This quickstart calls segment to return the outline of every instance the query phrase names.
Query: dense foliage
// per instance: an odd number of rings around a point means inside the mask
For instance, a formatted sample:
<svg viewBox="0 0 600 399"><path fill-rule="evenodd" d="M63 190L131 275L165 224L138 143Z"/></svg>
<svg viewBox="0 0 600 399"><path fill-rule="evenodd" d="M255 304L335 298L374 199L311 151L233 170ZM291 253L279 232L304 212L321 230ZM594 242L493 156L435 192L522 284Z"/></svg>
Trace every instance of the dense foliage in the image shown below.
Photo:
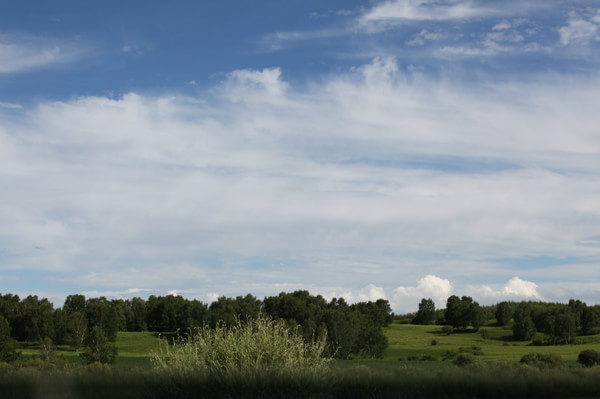
<svg viewBox="0 0 600 399"><path fill-rule="evenodd" d="M103 339L114 342L118 331L187 332L197 327L208 326L213 329L220 325L229 327L235 324L237 319L256 318L260 313L281 321L291 328L298 326L301 335L307 343L317 336L327 336L326 354L338 358L348 358L354 355L380 358L387 347L387 340L381 328L392 321L392 313L388 301L381 299L375 302L362 302L350 305L342 298L335 298L328 302L323 297L310 295L307 291L298 291L291 293L283 293L260 300L250 294L233 298L221 297L209 305L197 300L189 300L179 296L151 296L146 300L139 298L127 299L87 298L83 295L68 295L62 308L57 309L46 299L40 299L36 296L29 296L21 300L17 295L7 294L0 297L0 321L5 320L5 334L19 341L38 342L49 337L54 344L70 344L77 350L83 349L90 362L101 356L90 351L90 342L98 342L101 332ZM110 349L107 354L102 355L103 362L111 360ZM14 357L9 350L5 349L7 359ZM12 341L6 340L4 346L9 349Z"/></svg>
<svg viewBox="0 0 600 399"><path fill-rule="evenodd" d="M481 306L470 297L466 296L460 297L453 295L447 299L446 309L436 310L432 300L423 298L419 305L419 310L413 315L402 315L396 316L397 320L403 320L409 317L413 324L435 324L444 325L446 333L451 334L455 329L464 330L470 327L476 330L486 323L496 321L496 325L503 326L508 326L512 329L514 339L524 341L535 339L534 343L540 345L551 345L572 344L578 335L585 335L597 333L600 328L600 305L589 306L580 300L570 300L567 304L540 302L510 302L504 301L492 306ZM544 339L540 340L536 338L536 333L544 333Z"/></svg>

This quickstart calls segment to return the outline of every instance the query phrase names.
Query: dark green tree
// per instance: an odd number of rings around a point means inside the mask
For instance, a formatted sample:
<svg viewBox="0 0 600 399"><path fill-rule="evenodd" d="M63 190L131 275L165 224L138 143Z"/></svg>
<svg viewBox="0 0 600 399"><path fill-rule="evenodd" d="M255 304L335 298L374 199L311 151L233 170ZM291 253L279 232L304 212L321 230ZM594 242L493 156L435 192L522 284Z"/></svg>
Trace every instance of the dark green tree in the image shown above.
<svg viewBox="0 0 600 399"><path fill-rule="evenodd" d="M497 321L500 326L505 326L509 323L513 316L513 303L504 301L496 304L496 309L494 314Z"/></svg>
<svg viewBox="0 0 600 399"><path fill-rule="evenodd" d="M514 314L513 335L515 339L524 341L529 340L533 338L537 332L533 321L531 315L531 308L525 303L521 303L517 309Z"/></svg>
<svg viewBox="0 0 600 399"><path fill-rule="evenodd" d="M584 334L592 333L592 330L596 327L600 327L600 306L589 306L585 308L582 312L581 319L581 329Z"/></svg>
<svg viewBox="0 0 600 399"><path fill-rule="evenodd" d="M19 315L11 326L13 329L13 336L19 340L33 342L38 341L46 336L53 337L55 332L53 323L54 315L53 305L45 298L40 299L36 296L29 295L19 303Z"/></svg>
<svg viewBox="0 0 600 399"><path fill-rule="evenodd" d="M80 356L84 359L87 364L98 362L108 364L116 362L117 350L115 344L111 343L104 334L102 328L98 326L94 326L90 332L86 340L86 345L83 352Z"/></svg>
<svg viewBox="0 0 600 399"><path fill-rule="evenodd" d="M470 324L476 330L482 325L485 319L480 305L468 296L464 296L461 298L455 295L448 297L445 315L445 322L455 328L459 328L466 329Z"/></svg>
<svg viewBox="0 0 600 399"><path fill-rule="evenodd" d="M577 318L573 311L569 308L557 308L549 313L549 324L550 328L547 332L550 336L550 342L554 344L571 344L574 338L577 334Z"/></svg>
<svg viewBox="0 0 600 399"><path fill-rule="evenodd" d="M361 332L359 327L361 322L359 314L350 310L348 306L337 306L328 310L325 315L324 319L327 330L327 334L328 354L339 359L348 359L355 349L355 344L359 338ZM337 301L334 297L333 301Z"/></svg>
<svg viewBox="0 0 600 399"><path fill-rule="evenodd" d="M127 331L146 331L148 328L146 320L147 316L147 310L146 301L139 297L135 297L127 301L127 304L131 311L127 320Z"/></svg>
<svg viewBox="0 0 600 399"><path fill-rule="evenodd" d="M0 361L9 363L15 361L20 356L16 349L17 347L17 343L11 336L11 328L8 321L4 316L0 314Z"/></svg>
<svg viewBox="0 0 600 399"><path fill-rule="evenodd" d="M224 323L227 326L231 326L235 325L237 317L243 320L247 318L256 318L262 309L262 302L252 295L248 293L245 297L239 296L234 299L225 297L223 296L209 306L209 314L210 324L213 328L220 322Z"/></svg>
<svg viewBox="0 0 600 399"><path fill-rule="evenodd" d="M85 316L88 321L88 329L91 330L92 328L97 326L101 328L104 334L109 340L113 342L115 341L119 330L120 320L119 314L117 308L111 304L111 302L104 297L97 298L91 298L86 301L85 312Z"/></svg>
<svg viewBox="0 0 600 399"><path fill-rule="evenodd" d="M434 323L436 314L435 304L431 298L425 299L424 297L419 304L419 307L415 317L412 322L414 324L426 325Z"/></svg>
<svg viewBox="0 0 600 399"><path fill-rule="evenodd" d="M68 313L85 312L86 304L86 300L85 296L80 294L74 295L68 295L65 301L62 309Z"/></svg>

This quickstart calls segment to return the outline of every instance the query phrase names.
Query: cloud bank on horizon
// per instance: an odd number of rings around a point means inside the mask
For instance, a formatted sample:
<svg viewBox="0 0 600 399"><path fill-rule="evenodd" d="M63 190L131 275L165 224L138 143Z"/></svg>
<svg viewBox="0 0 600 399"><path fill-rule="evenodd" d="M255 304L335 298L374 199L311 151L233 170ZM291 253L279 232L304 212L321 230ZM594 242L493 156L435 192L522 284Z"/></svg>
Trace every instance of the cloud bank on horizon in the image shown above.
<svg viewBox="0 0 600 399"><path fill-rule="evenodd" d="M111 34L75 23L55 9L57 21L32 27L18 9L12 10L15 27L0 34L0 292L33 293L59 300L71 292L118 297L176 294L210 300L219 295L270 295L302 288L327 297L342 296L351 301L387 298L396 312L414 311L422 297L431 297L441 307L449 295L470 295L482 303L524 299L562 301L574 298L600 304L600 133L596 105L600 103L599 46L600 9L591 2L504 2L408 0L375 2L339 2L338 8L305 2L289 2L303 13L258 6L247 17L258 22L270 10L273 21L233 27L222 21L239 42L220 37L203 48L202 58L188 50L203 38L192 18L154 10L164 26L159 38L141 22ZM110 8L97 19L115 20ZM216 21L226 10L210 9ZM91 18L82 8L79 18Z"/></svg>

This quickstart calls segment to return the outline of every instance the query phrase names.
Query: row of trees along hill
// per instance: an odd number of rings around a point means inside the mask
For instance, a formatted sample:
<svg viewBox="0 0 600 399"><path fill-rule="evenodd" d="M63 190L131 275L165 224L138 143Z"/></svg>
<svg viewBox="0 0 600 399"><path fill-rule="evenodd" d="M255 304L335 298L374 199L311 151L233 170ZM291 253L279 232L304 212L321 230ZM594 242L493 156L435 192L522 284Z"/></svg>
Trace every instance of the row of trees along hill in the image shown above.
<svg viewBox="0 0 600 399"><path fill-rule="evenodd" d="M8 294L0 295L0 323L13 339L20 341L38 342L49 337L54 344L71 345L78 350L83 347L91 333L101 330L105 337L114 342L118 331L153 331L162 333L180 331L183 335L196 327L208 325L214 328L219 322L231 327L236 322L236 318L243 320L265 314L275 319L283 320L292 327L298 328L307 341L327 333L327 353L337 358L348 358L354 355L370 357L381 357L387 347L387 340L381 328L392 321L393 317L388 301L381 299L375 302L362 302L349 305L342 297L327 301L320 295L314 296L305 291L283 293L260 300L250 294L233 298L221 297L209 305L197 300L191 300L178 296L150 296L147 300L140 298L127 299L87 298L83 295L69 295L61 308L54 309L53 304L44 298L29 296L21 300L17 295Z"/></svg>
<svg viewBox="0 0 600 399"><path fill-rule="evenodd" d="M447 325L460 329L466 329L470 327L477 330L483 325L495 319L498 326L511 326L515 340L530 340L534 338L537 332L545 333L545 344L571 344L577 335L597 334L600 329L600 305L589 306L580 300L571 299L567 304L561 303L533 302L512 302L504 301L492 306L481 306L469 296L458 297L454 295L448 298L445 309L437 310L433 300L423 298L419 305L419 309L411 318L412 324L432 324Z"/></svg>

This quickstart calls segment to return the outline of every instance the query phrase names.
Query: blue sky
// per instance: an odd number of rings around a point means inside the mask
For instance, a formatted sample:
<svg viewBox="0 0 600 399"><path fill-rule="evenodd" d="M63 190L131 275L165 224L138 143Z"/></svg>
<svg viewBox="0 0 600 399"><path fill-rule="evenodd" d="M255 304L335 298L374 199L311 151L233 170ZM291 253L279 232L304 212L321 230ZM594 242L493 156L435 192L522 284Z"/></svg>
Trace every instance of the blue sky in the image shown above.
<svg viewBox="0 0 600 399"><path fill-rule="evenodd" d="M302 1L273 2L104 2L100 3L25 1L4 5L0 22L0 292L42 295L60 305L68 293L122 297L176 294L208 301L220 295L270 295L302 288L329 297L344 296L351 301L388 298L396 312L413 311L422 297L432 297L440 307L451 294L470 295L482 303L526 299L564 301L574 297L600 304L600 120L597 109L600 102L600 6L591 1Z"/></svg>

